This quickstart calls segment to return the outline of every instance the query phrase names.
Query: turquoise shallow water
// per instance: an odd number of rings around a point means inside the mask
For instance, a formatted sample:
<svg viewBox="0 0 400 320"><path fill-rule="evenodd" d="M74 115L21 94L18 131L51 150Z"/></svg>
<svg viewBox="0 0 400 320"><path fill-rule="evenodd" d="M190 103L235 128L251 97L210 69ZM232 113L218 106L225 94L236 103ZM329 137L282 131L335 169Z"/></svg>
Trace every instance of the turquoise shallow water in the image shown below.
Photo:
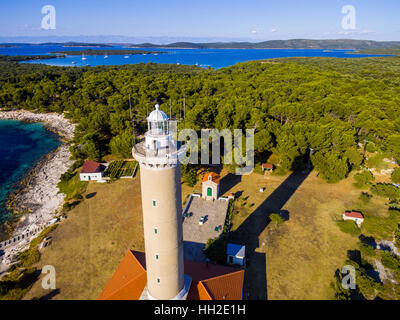
<svg viewBox="0 0 400 320"><path fill-rule="evenodd" d="M4 222L8 217L8 212L6 211L4 201L8 192L12 190L12 186L24 176L29 171L31 167L35 165L42 156L57 148L60 144L55 135L45 129L41 123L23 123L19 121L9 120L0 120L0 222Z"/></svg>

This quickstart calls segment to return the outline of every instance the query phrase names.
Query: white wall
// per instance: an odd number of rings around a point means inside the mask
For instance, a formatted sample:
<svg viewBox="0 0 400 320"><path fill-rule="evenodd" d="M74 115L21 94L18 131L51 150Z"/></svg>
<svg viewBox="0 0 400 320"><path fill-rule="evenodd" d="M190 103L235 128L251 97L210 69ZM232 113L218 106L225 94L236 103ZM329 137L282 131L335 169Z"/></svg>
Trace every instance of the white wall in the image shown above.
<svg viewBox="0 0 400 320"><path fill-rule="evenodd" d="M227 259L227 263L229 264L233 264L243 266L244 264L244 258L240 258L235 256L230 256L228 255ZM232 257L234 262L230 263L230 258L228 257Z"/></svg>
<svg viewBox="0 0 400 320"><path fill-rule="evenodd" d="M98 173L81 173L80 176L80 180L83 181L95 181L102 180L103 175L104 174L100 172ZM89 178L90 176L90 180Z"/></svg>

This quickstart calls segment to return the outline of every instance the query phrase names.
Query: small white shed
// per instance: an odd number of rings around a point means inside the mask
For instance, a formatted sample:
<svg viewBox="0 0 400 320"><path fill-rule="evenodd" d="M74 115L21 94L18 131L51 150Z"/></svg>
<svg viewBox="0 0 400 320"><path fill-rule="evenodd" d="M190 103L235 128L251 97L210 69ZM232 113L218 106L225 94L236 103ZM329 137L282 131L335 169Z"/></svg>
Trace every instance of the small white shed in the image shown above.
<svg viewBox="0 0 400 320"><path fill-rule="evenodd" d="M245 266L245 246L236 244L228 243L227 248L227 263L233 265Z"/></svg>
<svg viewBox="0 0 400 320"><path fill-rule="evenodd" d="M100 163L88 160L86 160L81 171L80 176L80 180L83 181L100 181L103 179L105 167Z"/></svg>

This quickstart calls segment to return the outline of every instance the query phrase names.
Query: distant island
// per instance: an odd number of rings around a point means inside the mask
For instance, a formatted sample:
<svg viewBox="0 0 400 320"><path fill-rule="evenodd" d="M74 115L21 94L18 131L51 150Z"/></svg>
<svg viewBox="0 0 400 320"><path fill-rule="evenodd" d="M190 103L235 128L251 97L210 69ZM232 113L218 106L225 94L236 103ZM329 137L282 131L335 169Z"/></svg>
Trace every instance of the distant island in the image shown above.
<svg viewBox="0 0 400 320"><path fill-rule="evenodd" d="M400 48L400 41L389 41L383 42L364 40L338 39L334 40L321 40L299 39L294 39L290 40L274 40L255 43L247 42L226 42L204 43L180 42L171 43L171 44L160 45L148 43L128 45L128 47L135 48L176 48L199 49L341 49L350 50L373 49Z"/></svg>
<svg viewBox="0 0 400 320"><path fill-rule="evenodd" d="M306 39L292 39L288 40L272 40L260 42L214 42L206 43L184 42L178 42L167 44L163 44L143 43L139 44L125 43L92 43L70 42L49 42L36 44L30 43L1 43L0 47L14 47L24 45L31 45L50 46L55 45L67 47L82 47L111 48L117 46L123 46L129 48L144 48L195 49L319 49L332 50L336 49L349 50L360 50L383 49L393 48L400 49L400 41L381 41L363 40L341 39L316 40ZM110 52L107 54L114 54ZM120 54L126 54L125 52Z"/></svg>
<svg viewBox="0 0 400 320"><path fill-rule="evenodd" d="M14 56L0 55L0 62L15 62L30 61L37 60L50 59L61 58L65 58L65 55L40 55L20 56Z"/></svg>
<svg viewBox="0 0 400 320"><path fill-rule="evenodd" d="M28 45L35 46L45 46L60 45L66 47L104 47L109 48L114 46L112 45L103 43L90 43L70 42L47 42L45 43L41 43L37 44L33 43L0 43L0 48L11 48L21 46L30 46Z"/></svg>
<svg viewBox="0 0 400 320"><path fill-rule="evenodd" d="M63 51L51 52L54 54L75 55L132 55L151 54L162 54L166 52L151 51L141 50L107 50L91 49L87 49L85 50Z"/></svg>
<svg viewBox="0 0 400 320"><path fill-rule="evenodd" d="M387 48L383 49L378 49L360 50L353 53L357 54L370 54L389 55L396 55L400 56L400 48Z"/></svg>

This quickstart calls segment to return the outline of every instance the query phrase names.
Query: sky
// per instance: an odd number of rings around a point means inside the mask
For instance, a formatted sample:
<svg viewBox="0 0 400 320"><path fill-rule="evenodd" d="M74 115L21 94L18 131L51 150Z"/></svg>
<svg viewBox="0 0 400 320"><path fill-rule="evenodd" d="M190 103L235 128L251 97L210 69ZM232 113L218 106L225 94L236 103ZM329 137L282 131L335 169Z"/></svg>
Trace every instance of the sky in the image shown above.
<svg viewBox="0 0 400 320"><path fill-rule="evenodd" d="M154 40L160 43L171 41L257 41L300 38L317 39L332 39L343 38L377 40L383 41L392 40L400 41L400 0L280 0L276 1L264 0L103 0L0 0L0 38L29 37L55 37L66 39L74 37L110 40ZM56 9L55 29L50 30L40 29L44 15L41 8L46 5L51 5ZM342 7L351 4L355 9L355 29L343 29L342 20L347 15L342 13Z"/></svg>

